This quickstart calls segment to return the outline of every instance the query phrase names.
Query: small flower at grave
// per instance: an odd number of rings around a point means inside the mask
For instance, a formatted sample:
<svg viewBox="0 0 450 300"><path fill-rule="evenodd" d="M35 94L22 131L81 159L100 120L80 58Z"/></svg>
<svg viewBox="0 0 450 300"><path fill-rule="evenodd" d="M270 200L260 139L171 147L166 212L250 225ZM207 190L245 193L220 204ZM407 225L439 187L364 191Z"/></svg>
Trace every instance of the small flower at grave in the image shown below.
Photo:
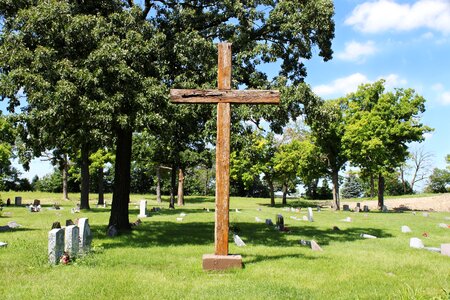
<svg viewBox="0 0 450 300"><path fill-rule="evenodd" d="M70 257L68 253L67 252L63 252L65 253L61 256L60 263L66 265L70 263Z"/></svg>
<svg viewBox="0 0 450 300"><path fill-rule="evenodd" d="M422 235L422 236L427 237L429 237L429 234L426 232L425 231Z"/></svg>

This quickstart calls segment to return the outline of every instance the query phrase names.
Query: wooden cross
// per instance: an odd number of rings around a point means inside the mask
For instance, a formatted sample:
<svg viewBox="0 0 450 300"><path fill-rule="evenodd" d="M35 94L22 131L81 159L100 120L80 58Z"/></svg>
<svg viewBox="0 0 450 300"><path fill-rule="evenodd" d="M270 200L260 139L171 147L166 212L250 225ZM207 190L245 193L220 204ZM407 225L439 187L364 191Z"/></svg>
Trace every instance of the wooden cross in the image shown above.
<svg viewBox="0 0 450 300"><path fill-rule="evenodd" d="M232 68L231 49L231 43L218 43L218 89L214 90L182 89L174 89L170 90L171 102L176 103L217 104L217 129L216 152L216 198L215 221L215 255L220 255L224 256L228 255L229 219L229 181L230 141L231 103L238 104L278 104L280 100L279 91L267 90L231 90L231 72Z"/></svg>

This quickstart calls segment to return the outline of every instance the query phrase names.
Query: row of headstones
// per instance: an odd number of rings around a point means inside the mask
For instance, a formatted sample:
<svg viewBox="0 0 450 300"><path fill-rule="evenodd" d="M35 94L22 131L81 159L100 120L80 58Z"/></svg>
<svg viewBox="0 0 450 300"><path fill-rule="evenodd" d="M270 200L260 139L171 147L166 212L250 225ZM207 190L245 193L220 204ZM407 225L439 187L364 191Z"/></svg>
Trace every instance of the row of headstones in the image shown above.
<svg viewBox="0 0 450 300"><path fill-rule="evenodd" d="M361 207L360 203L357 203L357 204L354 210L355 212L359 212L361 211ZM343 206L343 211L350 211L350 209L349 205L345 204ZM366 204L365 206L364 204L362 212L369 212L369 208Z"/></svg>
<svg viewBox="0 0 450 300"><path fill-rule="evenodd" d="M50 264L54 265L58 264L62 256L66 254L73 258L81 254L87 254L90 250L92 238L88 218L80 218L77 225L71 225L64 228L55 228L48 232L48 259Z"/></svg>

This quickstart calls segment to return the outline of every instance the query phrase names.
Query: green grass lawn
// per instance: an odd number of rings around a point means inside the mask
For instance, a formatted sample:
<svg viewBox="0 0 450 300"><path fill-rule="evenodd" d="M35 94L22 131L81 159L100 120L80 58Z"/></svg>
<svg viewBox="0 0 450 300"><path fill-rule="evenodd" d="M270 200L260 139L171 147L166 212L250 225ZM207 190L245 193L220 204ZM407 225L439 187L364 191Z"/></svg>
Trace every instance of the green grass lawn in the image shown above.
<svg viewBox="0 0 450 300"><path fill-rule="evenodd" d="M281 206L270 208L268 199L231 198L230 225L237 227L247 247L238 247L230 240L230 253L243 255L244 269L221 272L206 272L202 270L202 254L214 253L214 199L207 197L187 197L185 206L169 211L167 201L158 206L153 195L132 195L130 206L130 221L135 221L139 213L138 202L142 199L148 200L148 209L154 206L162 207L161 213L153 213L129 234L111 238L106 235L106 227L109 217L109 208L95 208L96 198L92 195L91 210L75 214L70 213L78 200L79 195L71 195L72 200L63 202L58 194L34 193L21 193L24 205L37 198L45 205L40 213L31 213L23 207L5 207L0 218L0 227L12 221L22 224L21 228L0 233L0 241L7 242L8 246L0 249L1 299L304 299L450 299L450 257L427 251L409 248L410 237L420 237L426 246L439 247L441 243L450 243L450 229L439 228L438 223L449 223L450 213L431 212L427 218L421 212L387 213L372 212L368 213L336 212L326 209L314 213L314 222L298 221L290 218L306 216L307 201L289 200L289 206L303 207L300 212L284 211ZM88 217L93 234L93 250L86 256L78 259L69 265L50 266L47 262L47 236L53 222L58 221L65 225L65 220ZM290 232L283 233L256 221L254 217L275 219L281 213ZM298 244L299 239L316 240L324 251L315 252ZM367 233L380 237L377 239L361 239L360 233ZM401 233L400 228L404 224L412 229L413 233ZM2 200L10 197L13 203L15 194L2 192ZM49 209L56 201L62 206L62 210ZM187 214L181 223L176 219L182 211ZM347 217L353 218L351 223L340 221ZM111 204L111 195L107 195L106 201ZM333 226L339 226L340 231L333 230ZM430 237L421 236L426 231Z"/></svg>

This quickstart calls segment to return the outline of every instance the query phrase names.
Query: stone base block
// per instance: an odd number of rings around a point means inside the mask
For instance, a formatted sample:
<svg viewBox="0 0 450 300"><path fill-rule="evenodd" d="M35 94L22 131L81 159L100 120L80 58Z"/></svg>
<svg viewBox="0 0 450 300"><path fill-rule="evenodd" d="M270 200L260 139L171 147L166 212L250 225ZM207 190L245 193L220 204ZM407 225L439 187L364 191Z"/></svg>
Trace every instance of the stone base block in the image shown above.
<svg viewBox="0 0 450 300"><path fill-rule="evenodd" d="M136 217L141 218L146 218L149 216L145 215L142 215L140 214Z"/></svg>
<svg viewBox="0 0 450 300"><path fill-rule="evenodd" d="M203 270L224 270L232 268L242 268L242 259L241 255L222 255L208 254L204 254L203 257Z"/></svg>

